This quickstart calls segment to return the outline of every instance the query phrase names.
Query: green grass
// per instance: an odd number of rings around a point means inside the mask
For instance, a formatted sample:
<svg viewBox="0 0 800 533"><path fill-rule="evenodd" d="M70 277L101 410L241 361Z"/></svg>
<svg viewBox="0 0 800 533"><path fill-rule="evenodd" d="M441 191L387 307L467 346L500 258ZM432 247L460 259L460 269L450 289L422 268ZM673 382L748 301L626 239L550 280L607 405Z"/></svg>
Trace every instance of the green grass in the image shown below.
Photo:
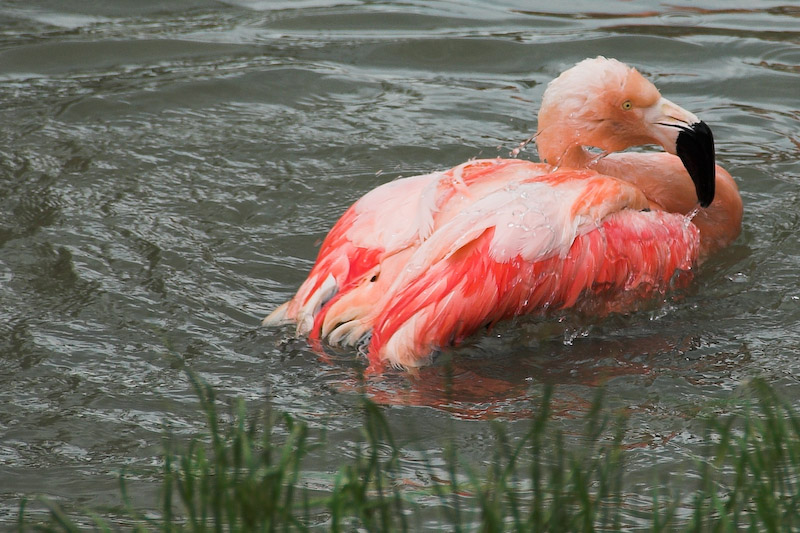
<svg viewBox="0 0 800 533"><path fill-rule="evenodd" d="M575 435L565 435L551 419L551 389L547 389L525 435L512 437L501 422L491 423L495 442L491 456L475 465L464 460L452 443L444 448L445 466L428 464L430 483L409 486L403 475L401 449L394 440L382 408L363 398L362 440L353 457L326 480L325 488L311 488L304 462L324 447L324 435L287 414L249 413L242 401L235 401L229 413L219 414L214 390L192 376L208 430L187 444L168 439L163 458L161 499L145 515L131 506L123 474L120 491L121 506L115 510L114 527L96 511L68 514L59 506L42 499L50 514L34 515L21 504L19 529L52 531L111 530L121 525L136 531L300 531L312 529L330 531L414 531L431 521L450 531L617 531L631 525L626 459L634 452L625 444L627 418L604 409L600 394L585 417L581 446L574 446ZM800 421L792 408L760 380L748 385L746 394L722 416L704 415L706 434L693 470L669 478L683 481L652 489L650 509L644 519L651 531L729 531L743 529L754 531L787 531L800 529Z"/></svg>

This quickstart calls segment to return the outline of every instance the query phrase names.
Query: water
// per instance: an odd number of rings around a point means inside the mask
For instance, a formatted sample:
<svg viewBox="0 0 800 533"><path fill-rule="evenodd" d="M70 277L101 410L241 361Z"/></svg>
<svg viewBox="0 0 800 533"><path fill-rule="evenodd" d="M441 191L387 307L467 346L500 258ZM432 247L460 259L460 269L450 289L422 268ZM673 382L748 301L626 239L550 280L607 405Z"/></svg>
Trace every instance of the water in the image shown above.
<svg viewBox="0 0 800 533"><path fill-rule="evenodd" d="M146 509L156 502L161 434L193 435L204 421L181 365L185 363L218 388L223 397L242 396L255 406L268 403L326 430L330 452L308 468L333 473L358 438L358 376L365 363L352 352L334 351L324 359L283 330L260 329L259 320L296 290L314 260L321 237L349 204L380 182L458 164L468 158L506 156L535 130L535 114L546 82L580 59L603 54L634 64L658 85L664 95L702 117L715 131L719 162L737 178L745 204L744 232L737 242L704 265L689 291L631 315L587 322L567 315L544 321L516 321L445 354L416 377L394 371L367 379L366 392L382 404L404 450L409 477L420 471L419 450L433 460L441 454L442 434L454 438L463 456L483 460L494 443L485 418L501 418L511 432L524 430L546 383L556 384L557 413L564 424L585 412L599 385L607 385L608 406L627 408L641 468L668 471L692 462L700 429L692 415L699 404L731 397L752 376L763 376L788 398L800 398L800 162L800 8L789 2L680 2L619 1L570 3L569 8L525 1L421 0L404 2L247 0L87 3L76 0L9 0L0 7L0 523L13 524L21 496L46 493L71 509L115 504L118 471L127 470L135 504ZM536 158L530 145L519 156Z"/></svg>

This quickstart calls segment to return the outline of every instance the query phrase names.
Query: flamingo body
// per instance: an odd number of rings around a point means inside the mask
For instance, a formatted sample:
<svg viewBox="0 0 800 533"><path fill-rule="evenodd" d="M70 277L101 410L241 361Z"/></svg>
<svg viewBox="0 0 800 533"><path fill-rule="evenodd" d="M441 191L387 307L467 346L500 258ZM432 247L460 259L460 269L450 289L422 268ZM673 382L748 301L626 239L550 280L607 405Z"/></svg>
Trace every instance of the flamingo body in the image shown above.
<svg viewBox="0 0 800 533"><path fill-rule="evenodd" d="M652 85L633 70L616 61L601 58L585 61L595 70L602 67L619 77L634 77L630 90L640 96L643 118L657 106L662 114L638 130L629 125L607 145L614 149L647 140L662 142L674 153L621 153L598 159L583 148L584 143L602 148L608 127L595 137L576 128L576 142L568 143L551 129L542 137L554 139L542 149L556 165L511 159L474 160L445 171L401 179L379 186L350 206L323 241L316 263L295 296L265 319L265 324L296 322L297 334L348 346L364 342L373 370L388 364L409 368L425 364L435 350L461 341L479 328L513 316L575 307L598 313L627 309L641 299L666 292L681 273L690 273L704 255L736 238L741 218L741 202L731 177L704 154L696 161L691 151L708 144L704 138L687 143L680 138L698 119L661 97ZM695 220L687 215L697 203L710 203L716 186L726 205L712 205ZM719 232L715 228L721 216L731 229ZM613 76L607 74L604 83L616 85ZM629 112L630 95L620 108ZM555 81L547 91L563 90ZM620 106L608 112L614 121Z"/></svg>

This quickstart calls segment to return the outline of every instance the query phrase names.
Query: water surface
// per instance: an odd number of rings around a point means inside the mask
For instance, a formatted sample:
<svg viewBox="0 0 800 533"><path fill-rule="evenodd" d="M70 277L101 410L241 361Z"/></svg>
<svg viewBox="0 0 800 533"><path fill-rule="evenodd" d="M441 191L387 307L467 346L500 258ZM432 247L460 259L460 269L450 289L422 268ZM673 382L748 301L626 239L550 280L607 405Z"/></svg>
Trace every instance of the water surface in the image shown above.
<svg viewBox="0 0 800 533"><path fill-rule="evenodd" d="M89 4L75 0L10 0L0 7L0 522L12 525L21 496L46 493L71 509L117 503L117 474L126 468L135 504L147 509L156 501L161 434L193 435L204 422L182 366L196 370L226 397L242 396L255 405L271 404L327 431L329 447L309 468L332 473L350 453L357 435L360 356L340 349L322 357L284 329L259 329L260 318L292 295L313 263L321 238L345 208L369 189L395 178L449 167L474 157L504 156L535 130L535 113L547 81L582 58L605 54L636 66L670 98L710 123L717 141L718 159L738 180L746 210L740 240L704 265L689 290L634 314L593 321L566 316L509 323L444 355L417 376L394 372L368 378L365 392L383 404L405 456L409 477L420 471L419 449L435 460L446 436L455 440L463 457L483 460L494 443L486 418L500 418L512 434L524 432L546 384L555 384L558 418L567 426L585 410L602 384L611 408L627 408L643 481L692 463L698 440L697 406L729 399L753 376L763 376L788 398L800 398L800 162L800 8L789 2L578 2L562 8L544 2L475 0L386 2L313 0L293 1L123 1ZM537 158L531 146L520 157Z"/></svg>

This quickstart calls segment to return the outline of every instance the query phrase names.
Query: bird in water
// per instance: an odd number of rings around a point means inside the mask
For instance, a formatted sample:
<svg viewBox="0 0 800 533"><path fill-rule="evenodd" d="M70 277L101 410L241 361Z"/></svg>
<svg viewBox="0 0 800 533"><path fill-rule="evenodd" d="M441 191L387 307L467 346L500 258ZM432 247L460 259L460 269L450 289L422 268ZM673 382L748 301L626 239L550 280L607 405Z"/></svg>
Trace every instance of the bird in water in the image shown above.
<svg viewBox="0 0 800 533"><path fill-rule="evenodd" d="M638 302L669 291L676 278L690 276L693 269L711 254L734 241L741 231L742 201L732 176L715 163L713 132L698 117L665 98L637 70L613 59L599 57L583 60L550 82L543 96L535 139L541 163L512 159L471 160L448 170L395 180L369 191L343 214L322 243L315 265L293 298L264 318L263 325L295 323L297 335L336 345L365 346L371 371L382 371L387 364L408 369L426 364L437 350L459 343L478 329L515 316L571 308L599 314L630 309ZM627 147L658 144L664 152L621 152Z"/></svg>

